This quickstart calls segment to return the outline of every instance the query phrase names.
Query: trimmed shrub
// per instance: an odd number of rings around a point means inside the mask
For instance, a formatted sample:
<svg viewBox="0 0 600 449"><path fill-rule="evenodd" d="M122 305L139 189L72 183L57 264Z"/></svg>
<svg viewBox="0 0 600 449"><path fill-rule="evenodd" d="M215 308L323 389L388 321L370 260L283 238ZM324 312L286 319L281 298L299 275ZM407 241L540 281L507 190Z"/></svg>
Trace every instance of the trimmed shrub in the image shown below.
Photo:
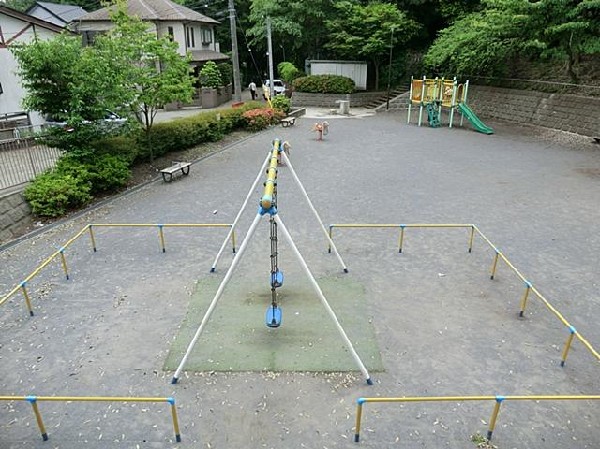
<svg viewBox="0 0 600 449"><path fill-rule="evenodd" d="M59 174L66 175L70 175L87 184L90 186L90 193L109 192L124 187L131 176L130 163L119 155L87 153L86 155L68 155L60 159L55 167L55 171Z"/></svg>
<svg viewBox="0 0 600 449"><path fill-rule="evenodd" d="M286 114L291 110L291 99L286 97L282 95L276 95L271 101L273 108Z"/></svg>
<svg viewBox="0 0 600 449"><path fill-rule="evenodd" d="M98 140L90 143L96 154L107 154L117 156L126 161L131 165L138 156L141 151L135 138L128 136L119 136L115 137L111 137Z"/></svg>
<svg viewBox="0 0 600 449"><path fill-rule="evenodd" d="M212 88L216 88L223 85L223 80L221 79L221 75L219 69L214 61L207 61L204 65L200 71L199 76L200 82L202 87Z"/></svg>
<svg viewBox="0 0 600 449"><path fill-rule="evenodd" d="M293 81L294 90L300 92L311 93L334 94L345 94L354 92L355 84L351 78L337 75L312 75L298 78Z"/></svg>
<svg viewBox="0 0 600 449"><path fill-rule="evenodd" d="M57 217L63 215L69 210L83 206L92 199L90 183L82 179L86 176L79 177L69 174L61 173L55 170L52 170L37 177L24 191L24 196L31 207L34 214L43 217Z"/></svg>
<svg viewBox="0 0 600 449"><path fill-rule="evenodd" d="M246 122L246 128L254 132L266 129L270 125L276 123L284 117L283 112L272 109L251 109L243 113L243 116Z"/></svg>
<svg viewBox="0 0 600 449"><path fill-rule="evenodd" d="M229 63L224 62L217 64L217 65L221 78L223 85L227 85L232 83L233 75L233 68L231 64Z"/></svg>

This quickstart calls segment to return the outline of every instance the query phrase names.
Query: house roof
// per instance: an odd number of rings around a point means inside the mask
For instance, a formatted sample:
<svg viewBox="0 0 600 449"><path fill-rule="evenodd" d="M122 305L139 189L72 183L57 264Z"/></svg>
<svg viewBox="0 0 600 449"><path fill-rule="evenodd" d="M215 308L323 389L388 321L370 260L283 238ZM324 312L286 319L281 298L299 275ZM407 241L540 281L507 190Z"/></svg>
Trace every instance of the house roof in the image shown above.
<svg viewBox="0 0 600 449"><path fill-rule="evenodd" d="M144 21L167 21L190 22L201 22L211 24L218 24L219 22L195 11L191 9L168 0L127 0L127 10L129 15L138 17ZM115 6L109 6L87 14L77 19L82 22L91 21L109 21L110 17L109 13Z"/></svg>
<svg viewBox="0 0 600 449"><path fill-rule="evenodd" d="M64 4L58 4L38 1L33 6L28 9L26 13L42 20L54 23L54 24L63 26L84 15L88 12L79 6Z"/></svg>
<svg viewBox="0 0 600 449"><path fill-rule="evenodd" d="M49 22L40 19L21 12L15 10L6 6L0 5L0 13L13 18L42 27L55 32L60 33L64 31L64 28L61 27Z"/></svg>
<svg viewBox="0 0 600 449"><path fill-rule="evenodd" d="M211 60L215 61L218 60L227 60L231 58L227 55L219 52L207 50L188 50L191 56L191 62L205 62Z"/></svg>

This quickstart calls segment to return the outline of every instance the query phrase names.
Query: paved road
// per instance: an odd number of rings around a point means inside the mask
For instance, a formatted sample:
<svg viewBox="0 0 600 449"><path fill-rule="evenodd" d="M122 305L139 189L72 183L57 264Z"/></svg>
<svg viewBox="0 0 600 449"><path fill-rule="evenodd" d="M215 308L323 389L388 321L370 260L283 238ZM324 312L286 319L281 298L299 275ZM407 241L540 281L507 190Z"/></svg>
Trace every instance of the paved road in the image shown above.
<svg viewBox="0 0 600 449"><path fill-rule="evenodd" d="M160 252L157 228L96 230L97 253L92 252L86 236L66 251L72 279L66 282L56 261L29 285L37 316L28 318L20 295L4 305L0 319L0 390L3 394L176 396L184 442L175 445L166 406L137 406L121 404L40 404L52 442L42 443L27 403L0 404L0 448L43 447L79 448L248 447L372 448L473 447L469 435L486 432L493 404L458 403L366 406L360 445L352 442L356 398L363 396L531 394L597 394L600 386L597 362L581 344L575 341L565 368L559 368L561 349L570 332L536 298L530 298L525 319L516 318L524 284L502 263L493 282L488 275L495 254L478 238L472 254L466 252L469 235L465 230L407 229L402 254L397 251L398 230L335 230L336 243L351 273L342 274L286 166L279 170L279 211L314 275L344 282L345 276L362 285L367 302L364 324L373 326L386 371L372 373L376 385L367 387L359 373L229 372L186 373L177 387L168 384L172 373L161 370L171 344L188 312L189 299L197 285L211 276L223 277L233 258L230 252L223 257L216 274L207 273L224 236L223 231L166 229L167 253ZM292 143L291 161L325 223L475 223L596 348L600 347L598 263L600 248L600 154L591 143L562 143L565 137L492 122L496 135L486 136L468 130L409 126L401 116L330 118L330 134L317 142L312 119L299 119L292 128L273 127L193 166L189 176L172 183L156 182L0 253L0 290L6 292L87 223L228 223L234 219L275 137ZM500 448L597 448L600 444L599 403L504 403L493 439ZM251 297L268 297L268 227L263 222L234 275L235 287L246 286L248 298L224 296L215 312L222 321ZM280 261L289 279L303 279L304 273L285 242L280 246ZM240 242L254 215L261 190L256 188L238 229ZM262 317L246 316L251 330L239 339L266 332ZM281 291L289 298L283 315L294 306L293 291ZM188 318L197 319L203 311L190 309ZM286 332L309 332L289 326ZM274 344L287 348L274 334ZM237 332L227 327L211 331Z"/></svg>

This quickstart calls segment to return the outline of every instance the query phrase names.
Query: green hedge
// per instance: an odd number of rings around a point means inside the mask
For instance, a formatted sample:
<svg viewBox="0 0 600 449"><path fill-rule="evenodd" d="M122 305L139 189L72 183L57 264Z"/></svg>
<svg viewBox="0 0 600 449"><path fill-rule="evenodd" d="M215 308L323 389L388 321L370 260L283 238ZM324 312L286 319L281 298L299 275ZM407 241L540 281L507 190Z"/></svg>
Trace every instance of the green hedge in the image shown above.
<svg viewBox="0 0 600 449"><path fill-rule="evenodd" d="M172 152L185 150L203 143L217 141L236 129L245 128L248 124L243 115L247 110L263 108L263 104L259 102L249 102L237 108L225 109L201 113L194 116L156 124L152 127L148 133L140 134L137 145L141 148L140 159L148 158L152 149L154 158Z"/></svg>
<svg viewBox="0 0 600 449"><path fill-rule="evenodd" d="M294 90L298 92L330 94L346 94L354 92L355 88L355 83L351 78L335 75L312 75L298 78L293 81Z"/></svg>
<svg viewBox="0 0 600 449"><path fill-rule="evenodd" d="M137 135L102 138L88 141L85 148L72 146L69 152L58 161L56 167L37 177L25 190L25 197L32 208L33 214L44 217L58 217L73 209L83 206L93 199L93 195L117 190L125 186L131 175L130 168L134 161L148 157L152 148L154 157L172 152L184 150L206 142L218 141L225 135L237 129L245 128L255 132L279 121L284 113L265 108L262 102L248 102L238 108L218 110L203 113L190 117L154 125L148 134L141 131Z"/></svg>

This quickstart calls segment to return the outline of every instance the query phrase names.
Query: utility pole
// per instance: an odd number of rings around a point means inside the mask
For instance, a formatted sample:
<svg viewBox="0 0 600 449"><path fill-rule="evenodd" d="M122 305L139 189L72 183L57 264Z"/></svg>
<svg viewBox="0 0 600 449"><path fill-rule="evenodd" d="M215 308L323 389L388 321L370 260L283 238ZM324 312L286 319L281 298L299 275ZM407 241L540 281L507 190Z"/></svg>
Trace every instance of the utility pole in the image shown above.
<svg viewBox="0 0 600 449"><path fill-rule="evenodd" d="M236 20L235 13L234 0L229 0L229 14L231 31L232 49L233 80L234 89L233 100L236 102L241 102L241 85L239 63L238 47L237 42Z"/></svg>
<svg viewBox="0 0 600 449"><path fill-rule="evenodd" d="M274 93L274 88L273 84L274 82L273 63L272 50L271 27L271 20L269 16L266 19L267 30L268 52L268 57L269 79L269 87L270 97L272 100Z"/></svg>
<svg viewBox="0 0 600 449"><path fill-rule="evenodd" d="M392 58L393 52L393 42L394 26L391 27L390 44L389 60L388 71L387 94L386 105L386 110L389 110L390 91L391 79Z"/></svg>

